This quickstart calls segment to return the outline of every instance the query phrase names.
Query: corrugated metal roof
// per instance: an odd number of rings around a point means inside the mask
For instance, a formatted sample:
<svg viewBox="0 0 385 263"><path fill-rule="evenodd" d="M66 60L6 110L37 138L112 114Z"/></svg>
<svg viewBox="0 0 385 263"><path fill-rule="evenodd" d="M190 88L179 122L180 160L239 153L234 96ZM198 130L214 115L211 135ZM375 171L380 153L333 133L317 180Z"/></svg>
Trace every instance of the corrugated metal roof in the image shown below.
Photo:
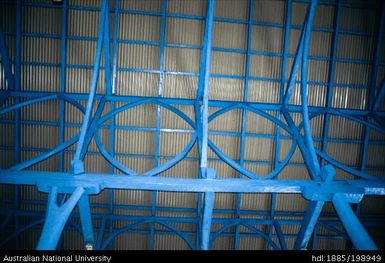
<svg viewBox="0 0 385 263"><path fill-rule="evenodd" d="M118 161L141 174L154 167L154 155L160 154L159 165L182 151L192 138L193 133L173 131L160 132L160 153L155 153L156 131L146 128L156 128L157 106L145 104L115 115L115 149L110 149L110 130L98 129L101 139L107 151L113 150ZM252 25L251 50L279 54L273 56L254 54L250 56L250 77L247 98L248 102L279 103L283 60L285 1L256 1L253 10L253 22L279 23L277 27L262 24ZM164 71L186 72L186 75L163 74L163 97L196 98L200 57L205 21L188 18L166 17L166 43L195 45L193 48L166 46L164 50ZM149 45L118 42L117 48L117 95L138 96L158 96L159 73L129 72L134 69L160 70L160 47L154 44ZM248 112L245 130L254 136L245 136L244 167L257 174L266 175L273 170L276 142L276 125L256 114ZM210 78L210 100L243 101L245 85L246 52L227 52L215 50L212 54L211 74L225 74L231 76ZM341 85L332 87L332 107L364 109L368 106L367 96L372 66L368 63L355 63L337 62L334 82ZM119 13L118 39L160 42L161 1L119 1L119 9L159 12L155 15ZM326 92L329 75L332 32L312 32L309 52L310 56L327 57L321 60L309 59L309 81L317 83L308 86L308 98L310 106L326 106ZM88 94L92 74L91 66L94 62L96 41L73 39L67 39L67 63L77 67L67 65L66 92ZM241 110L232 110L210 122L210 140L232 159L240 160ZM96 204L109 204L111 195L115 206L112 212L106 208L93 208L94 213L122 215L151 215L151 210L127 209L121 206L151 206L151 191L117 190L104 192L90 199ZM23 7L23 33L61 35L61 9L29 7ZM30 91L60 91L60 67L25 63L22 67L22 89ZM61 39L22 36L22 62L61 63ZM373 60L374 37L344 34L338 36L337 59ZM246 49L247 24L215 21L212 44L215 48ZM51 149L58 145L59 127L22 123L22 147ZM72 7L69 11L68 37L98 37L99 12L95 10L77 10ZM375 10L342 7L340 29L375 33ZM59 101L47 101L24 108L21 112L22 121L59 121ZM360 166L362 147L360 143L329 142L327 153L337 160L349 165ZM363 134L363 126L339 117L331 117L328 138L360 140ZM196 208L199 194L157 192L156 206L165 208ZM215 17L248 20L248 0L233 1L216 1ZM197 178L199 166L196 144L188 158L159 176ZM168 0L167 14L205 15L206 1L187 0L183 1ZM114 239L114 249L149 249L149 234L125 233ZM293 163L304 163L298 146L289 164L279 175L277 179L310 179L305 167ZM302 196L277 194L274 209L278 211L305 211L308 202ZM270 211L272 202L270 194L243 194L241 203L242 209ZM106 173L112 169L100 154L93 140L89 149L95 153L86 156L85 165L88 171ZM174 113L161 107L161 129L194 130ZM186 244L177 236L156 233L155 238L155 249L187 249ZM313 27L333 28L335 6L319 5ZM240 174L222 161L209 149L209 166L215 168L219 178L238 178ZM1 3L0 22L6 32L14 32L15 6ZM237 201L237 194L219 193L215 195L215 209L235 210ZM367 166L384 166L384 145L370 145L368 149ZM13 147L14 124L2 124L0 126L0 146ZM260 238L242 236L239 241L239 249L264 249L267 243ZM65 124L80 124L83 118L78 109L65 102ZM302 25L307 5L303 3L293 3L292 25ZM64 234L64 248L82 248L81 237L72 231ZM58 168L59 158L55 156L30 168L55 172ZM46 196L29 187L23 187L22 200L45 200ZM232 249L235 238L222 236L214 242L213 249ZM345 240L327 241L320 239L317 247L321 249L345 248ZM311 120L314 137L323 138L324 116ZM300 35L299 29L290 29L289 54L295 53ZM0 161L2 169L12 163L14 150L1 150ZM24 247L33 247L38 235L38 231L32 230L22 237ZM283 160L290 149L292 140L280 139L279 161ZM100 7L100 0L90 1L70 0L70 7L81 6ZM365 199L362 209L366 212L377 212L383 208L382 199L374 206ZM192 216L192 212L158 210L156 215L171 216ZM290 104L301 105L300 87L296 84ZM22 161L42 153L34 149L23 149L21 156ZM64 155L64 162L67 171L75 149L72 145ZM194 120L195 115L193 106L175 106ZM299 225L282 225L283 233L296 234L299 230ZM65 126L65 140L73 137L80 128ZM98 93L105 93L104 70L100 71ZM6 40L10 50L10 56L14 57L14 36L7 36ZM13 198L12 188L1 186L2 197ZM177 224L178 229L196 231L194 224ZM235 218L235 213L215 214L216 218ZM287 58L286 79L289 75L293 58ZM378 85L385 74L385 66L379 69ZM42 205L26 205L25 209L42 210ZM301 114L292 114L296 125L302 121ZM352 177L337 169L336 178ZM120 126L143 127L147 129L126 130ZM372 133L371 138L384 141L384 136ZM123 227L128 222L116 221L113 227ZM288 247L293 248L294 239L287 238ZM363 88L347 88L347 84L361 85ZM0 117L12 120L13 115L7 114ZM323 211L332 211L332 206L326 206ZM1 83L5 82L1 67ZM116 102L115 108L126 104ZM380 59L385 63L385 51ZM218 134L218 132L230 132L235 134ZM281 137L288 134L281 129ZM219 108L210 108L211 114ZM319 235L326 231L320 227ZM148 224L140 229L149 229Z"/></svg>

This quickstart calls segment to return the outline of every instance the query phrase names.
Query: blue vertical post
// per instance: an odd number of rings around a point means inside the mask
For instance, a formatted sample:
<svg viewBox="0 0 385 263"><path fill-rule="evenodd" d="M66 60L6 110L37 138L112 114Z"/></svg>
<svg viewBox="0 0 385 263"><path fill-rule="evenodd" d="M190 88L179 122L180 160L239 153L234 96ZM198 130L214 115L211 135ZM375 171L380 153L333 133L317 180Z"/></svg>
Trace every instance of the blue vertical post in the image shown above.
<svg viewBox="0 0 385 263"><path fill-rule="evenodd" d="M21 31L22 9L21 0L16 0L16 39L15 46L16 44L15 53L15 74L14 72L15 80L15 90L20 92L21 88L21 55L22 49L21 51L22 39ZM15 164L19 163L21 160L21 116L20 109L15 110L15 131L14 135L15 149ZM20 186L15 186L15 208L18 209L20 205ZM19 223L18 215L15 215L15 228L18 229ZM19 248L19 236L16 240L16 247ZM15 104L19 103L19 99L17 96L15 99Z"/></svg>
<svg viewBox="0 0 385 263"><path fill-rule="evenodd" d="M4 95L0 95L0 107L6 102L9 96L10 92L10 91L15 89L15 80L14 76L12 72L12 68L11 61L9 55L8 49L6 43L5 36L2 28L0 25L0 56L1 54L2 63L7 83L7 91L3 92L0 92Z"/></svg>
<svg viewBox="0 0 385 263"><path fill-rule="evenodd" d="M104 24L103 41L104 61L105 77L105 87L107 96L110 96L112 92L111 77L111 71L110 50L110 33L109 12L109 1L107 1L105 13L105 20Z"/></svg>
<svg viewBox="0 0 385 263"><path fill-rule="evenodd" d="M369 92L367 98L368 103L367 107L369 111L373 110L375 93L377 80L377 70L380 59L381 52L383 41L385 22L385 4L382 0L381 4L382 4L381 12L379 12L379 17L377 22L378 24L378 30L376 36L376 42L375 46L372 66L370 83ZM364 130L363 147L361 162L361 171L364 172L366 168L366 161L369 144L370 128L364 126Z"/></svg>
<svg viewBox="0 0 385 263"><path fill-rule="evenodd" d="M61 68L60 91L61 93L65 93L66 89L66 67L67 45L67 39L68 17L68 9L67 7L68 1L64 0L62 7L62 16L61 39ZM65 114L65 103L62 99L60 102L60 113L61 111L60 117L59 140L59 144L62 144L64 142ZM59 171L62 172L64 171L64 151L59 152Z"/></svg>
<svg viewBox="0 0 385 263"><path fill-rule="evenodd" d="M201 137L201 144L200 167L201 173L204 178L210 179L215 177L215 173L212 169L207 169L208 134L208 104L209 92L210 70L212 39L213 23L215 3L214 0L207 0L206 17L206 21L203 48L201 55L200 73L197 94L197 98L202 100L201 129L202 134ZM212 215L214 204L214 193L209 192L205 192L203 217L202 224L201 249L209 250L209 241Z"/></svg>
<svg viewBox="0 0 385 263"><path fill-rule="evenodd" d="M285 21L286 22L284 34L284 43L282 59L281 70L281 79L279 103L282 104L284 97L284 89L286 82L286 68L288 51L290 38L291 19L292 7L292 0L288 0L286 4L286 8ZM281 136L280 135L280 128L277 124L276 131L276 138L274 154L274 170L279 164L280 140ZM273 193L271 194L270 215L271 220L274 220L275 213L276 195L277 194ZM269 229L269 238L272 239L272 227L270 224ZM277 113L277 118L280 119L282 118L281 112L279 110ZM269 243L266 243L266 249L270 249Z"/></svg>
<svg viewBox="0 0 385 263"><path fill-rule="evenodd" d="M21 32L21 21L22 11L21 0L17 0L16 5L16 40L15 45L16 43L15 56L15 90L20 92L21 88L21 43L22 39ZM20 152L21 154L20 147L20 110L16 110L15 123L16 121L15 142L15 162L18 163L20 162ZM15 104L19 102L19 100L16 96L15 100Z"/></svg>
<svg viewBox="0 0 385 263"><path fill-rule="evenodd" d="M197 136L197 140L198 156L202 156L202 149L201 145L202 141L201 118L200 106L201 102L198 98L198 96L197 95L196 100L196 101L194 105L195 113L196 130ZM202 224L201 219L197 221L196 229L197 229L195 237L196 239L196 247L200 249L201 232ZM196 214L197 218L201 218L202 214L202 195L201 193L197 193L197 207L196 205L197 210ZM198 178L203 178L203 176L200 169L198 169ZM200 168L200 157L198 161Z"/></svg>
<svg viewBox="0 0 385 263"><path fill-rule="evenodd" d="M4 71L8 86L8 90L14 90L15 88L15 80L14 76L12 72L12 67L6 42L5 37L3 30L3 29L0 25L0 53L4 70Z"/></svg>
<svg viewBox="0 0 385 263"><path fill-rule="evenodd" d="M359 250L376 250L378 249L376 245L370 237L360 222L347 201L345 196L342 194L335 194L332 200L334 206L337 213L343 224L345 229L351 240L355 248Z"/></svg>
<svg viewBox="0 0 385 263"><path fill-rule="evenodd" d="M86 137L89 124L91 117L94 99L97 87L101 57L102 53L104 28L106 17L106 8L109 2L105 0L101 4L101 12L100 16L99 29L100 27L97 43L97 47L95 59L93 69L93 74L91 82L90 90L89 95L87 102L86 112L83 121L81 129L80 135L75 154L74 158L71 163L72 169L74 174L80 174L84 172L84 165L81 159L81 153L83 149L85 142L87 139Z"/></svg>
<svg viewBox="0 0 385 263"><path fill-rule="evenodd" d="M368 103L367 108L371 111L376 110L375 92L376 90L378 64L379 64L383 43L385 22L385 3L382 1L381 3L382 7L379 13L378 23L379 23L378 29L376 37L376 42L372 66L370 84L368 98ZM363 147L361 161L361 172L365 172L366 166L366 162L369 145L370 131L369 127L364 126L364 130ZM361 203L357 205L356 211L357 217L360 213L361 207Z"/></svg>
<svg viewBox="0 0 385 263"><path fill-rule="evenodd" d="M326 107L330 109L331 105L333 96L333 83L335 74L335 70L338 44L339 24L340 18L341 2L342 1L338 0L335 10L334 17L334 31L332 37L331 60L329 69L328 80L327 92L326 99ZM327 113L325 116L323 128L322 151L324 154L327 151L328 135L330 117ZM322 168L325 164L324 158L321 161Z"/></svg>
<svg viewBox="0 0 385 263"><path fill-rule="evenodd" d="M112 73L112 87L111 94L115 94L116 92L117 71L117 55L118 43L118 39L117 34L118 34L119 14L119 0L115 0L114 15L114 22L113 41L113 63L112 68L113 66Z"/></svg>
<svg viewBox="0 0 385 263"><path fill-rule="evenodd" d="M310 239L312 234L316 227L318 219L323 209L324 201L311 200L306 211L302 224L295 243L294 248L297 249L306 248ZM324 165L322 172L325 176L324 182L330 182L334 179L335 172L334 168L330 165Z"/></svg>
<svg viewBox="0 0 385 263"><path fill-rule="evenodd" d="M59 207L57 203L58 193L58 189L56 186L51 188L48 199L47 212L46 217L43 229L36 249L39 250L54 250L57 245L65 225L72 211L79 200L85 192L84 188L80 187L76 188L71 197L63 205Z"/></svg>
<svg viewBox="0 0 385 263"><path fill-rule="evenodd" d="M119 0L115 0L114 13L114 20L113 43L113 59L112 80L111 95L116 94L117 84L117 57L118 43L119 9ZM115 158L115 115L111 117L110 122L109 138L110 144L110 155ZM109 213L113 215L114 203L114 190L108 190L109 206ZM111 235L113 229L113 220L109 220L109 230ZM114 111L116 106L114 101L110 100L111 111ZM114 167L111 163L109 167L109 172L114 175ZM102 229L101 235L103 235L105 229L105 224ZM100 242L102 241L102 237L100 237ZM111 242L112 247L113 242Z"/></svg>
<svg viewBox="0 0 385 263"><path fill-rule="evenodd" d="M165 40L166 20L167 4L167 0L162 0L161 13L161 17L160 40L160 58L159 56L160 63L158 89L158 97L161 97L163 92L164 70L164 62ZM158 104L156 112L156 133L155 148L155 152L154 167L159 167L160 138L161 120L161 108ZM152 191L151 194L152 204L151 211L151 215L154 216L156 215L156 199L157 194L156 191ZM154 248L154 223L152 223L150 233L150 249L153 250Z"/></svg>
<svg viewBox="0 0 385 263"><path fill-rule="evenodd" d="M213 213L214 205L214 192L205 192L204 195L204 207L202 225L201 250L209 250L210 239L211 227ZM214 179L215 177L215 171L212 169L207 169L206 179Z"/></svg>
<svg viewBox="0 0 385 263"><path fill-rule="evenodd" d="M310 164L313 168L316 175L320 175L320 168L317 157L315 152L313 140L312 138L310 124L308 111L307 90L308 59L308 51L310 43L311 34L311 30L316 9L317 4L317 0L313 0L310 4L309 16L307 22L305 29L305 34L304 43L301 68L301 92L302 114L304 134L304 140L310 156Z"/></svg>
<svg viewBox="0 0 385 263"><path fill-rule="evenodd" d="M253 0L249 0L248 8L249 8L248 16L247 33L246 55L245 60L245 70L244 87L243 102L247 102L248 100L249 81L250 69L250 59L252 28L253 4ZM240 165L243 166L244 162L244 153L245 139L247 116L247 112L243 108L242 113L242 117L240 145ZM240 215L242 204L242 193L237 193L236 216L239 219ZM239 242L239 229L240 229L239 225L236 225L235 228L234 249L237 250ZM242 178L242 174L239 174L239 177Z"/></svg>
<svg viewBox="0 0 385 263"><path fill-rule="evenodd" d="M383 99L385 95L385 76L381 83L378 91L376 95L376 98L373 107L373 112L376 113L379 109Z"/></svg>
<svg viewBox="0 0 385 263"><path fill-rule="evenodd" d="M80 217L82 228L83 238L85 246L94 246L95 240L94 241L93 227L91 215L91 211L89 201L88 195L87 194L83 194L79 200L78 203Z"/></svg>
<svg viewBox="0 0 385 263"><path fill-rule="evenodd" d="M103 3L105 11L105 18L100 17L104 20L103 43L104 58L105 80L105 87L107 96L110 96L112 91L111 78L110 48L109 19L109 1L105 1L107 2ZM88 196L84 195L79 201L79 209L80 217L82 224L82 228L84 239L86 246L94 247L94 240L91 213ZM89 130L86 136L85 135L84 145L80 155L80 160L83 160L83 156L91 140L93 132L96 128L96 124L97 120L101 115L105 104L105 96L99 102L99 104L91 124L88 130Z"/></svg>
<svg viewBox="0 0 385 263"><path fill-rule="evenodd" d="M198 91L198 95L200 89L202 92L202 127L202 155L200 156L201 162L200 166L201 168L202 174L205 178L206 174L205 170L207 167L208 135L208 104L209 92L210 70L211 51L212 43L213 20L214 12L214 0L209 0L207 6L207 10L205 32L204 42L203 47L201 66L204 64L204 68L200 70L200 77Z"/></svg>
<svg viewBox="0 0 385 263"><path fill-rule="evenodd" d="M302 224L294 246L294 249L298 250L299 249L306 248L317 223L318 219L323 207L324 203L323 201L310 201L310 203L308 207Z"/></svg>
<svg viewBox="0 0 385 263"><path fill-rule="evenodd" d="M304 121L303 121L305 133L305 138L300 134L293 120L288 111L288 105L294 88L296 77L301 63L302 61L302 71L307 71L307 51L304 50L309 47L310 33L317 3L318 2L313 0L308 7L299 42L287 85L287 88L284 94L283 99L282 107L281 109L285 118L289 125L293 130L295 139L297 142L309 173L313 180L320 180L320 170L317 158L316 158L313 145L308 141L313 141L309 134L310 127L309 126L306 92L307 77L305 73L302 75L301 84L301 93L306 95L302 96L302 112ZM306 59L302 57L306 55Z"/></svg>

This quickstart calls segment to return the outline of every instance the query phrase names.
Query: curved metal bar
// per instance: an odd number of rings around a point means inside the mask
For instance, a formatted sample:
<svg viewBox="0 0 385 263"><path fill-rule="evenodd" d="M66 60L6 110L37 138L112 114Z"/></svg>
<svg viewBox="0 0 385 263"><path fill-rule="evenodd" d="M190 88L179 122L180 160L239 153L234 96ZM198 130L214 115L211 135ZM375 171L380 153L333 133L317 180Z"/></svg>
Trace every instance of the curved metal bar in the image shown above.
<svg viewBox="0 0 385 263"><path fill-rule="evenodd" d="M12 211L9 213L8 213L4 221L1 223L0 228L0 232L3 232L5 228L8 224L11 219L14 215L14 212Z"/></svg>
<svg viewBox="0 0 385 263"><path fill-rule="evenodd" d="M193 137L190 141L188 145L182 150L182 152L177 155L169 161L164 164L160 166L150 170L144 173L143 176L154 176L169 169L182 159L190 152L196 141L197 136L195 132ZM110 162L110 164L114 166L124 173L131 176L132 175L138 175L138 173L128 168L122 164L113 157L110 154L104 147L101 141L100 137L98 133L95 133L94 136L96 144L98 147L101 153L106 159L106 160Z"/></svg>
<svg viewBox="0 0 385 263"><path fill-rule="evenodd" d="M85 109L81 104L67 96L63 95L50 95L48 96L42 97L26 101L21 102L16 104L14 104L1 110L0 111L0 115L4 114L22 107L41 102L49 100L57 99L61 99L71 104L77 108L83 113L85 113Z"/></svg>
<svg viewBox="0 0 385 263"><path fill-rule="evenodd" d="M194 249L194 247L190 240L186 238L184 234L175 227L173 226L160 221L155 221L155 223L159 224L175 232L181 239L185 241L188 246L192 249Z"/></svg>
<svg viewBox="0 0 385 263"><path fill-rule="evenodd" d="M111 111L104 115L99 119L97 124L100 125L115 115L121 112L134 107L147 103L151 103L152 99L139 99L137 100L122 106L118 108L116 108L112 111Z"/></svg>
<svg viewBox="0 0 385 263"><path fill-rule="evenodd" d="M245 168L233 160L225 154L210 140L208 142L209 147L224 161L233 168L237 170L237 171L250 178L251 179L270 179L275 177L279 174L289 161L293 155L295 151L296 147L296 143L292 143L292 145L287 155L283 161L278 165L276 167L272 172L264 176L258 175L257 175Z"/></svg>
<svg viewBox="0 0 385 263"><path fill-rule="evenodd" d="M86 110L86 108L77 101L73 99L66 95L60 94L58 94L57 97L59 99L61 99L71 104L77 108L84 114Z"/></svg>
<svg viewBox="0 0 385 263"><path fill-rule="evenodd" d="M374 124L354 116L349 115L345 113L335 109L323 109L319 111L311 114L309 116L309 120L310 120L322 114L328 114L342 117L350 120L354 122L357 122L363 125L379 132L385 134L385 128L375 125ZM303 125L302 121L298 127L300 129L302 129Z"/></svg>
<svg viewBox="0 0 385 263"><path fill-rule="evenodd" d="M208 144L211 149L224 161L233 168L251 179L270 179L276 177L289 161L294 153L296 148L296 143L293 137L292 141L292 145L287 155L283 161L278 165L276 167L272 172L264 176L254 174L254 173L248 170L233 160L225 154L210 140L208 140ZM223 114L227 112L235 109L240 108L251 111L256 114L266 118L277 125L281 127L290 134L294 133L291 128L285 124L280 120L262 111L249 106L238 103L224 108L214 113L209 116L209 122L213 120Z"/></svg>
<svg viewBox="0 0 385 263"><path fill-rule="evenodd" d="M361 172L355 169L348 167L348 166L337 161L331 157L327 155L321 151L317 149L315 149L316 153L317 154L322 158L335 166L353 175L369 180L376 180L381 181L385 180L385 178L381 178L381 176L375 176Z"/></svg>
<svg viewBox="0 0 385 263"><path fill-rule="evenodd" d="M45 154L39 155L34 158L18 164L8 169L9 170L21 170L27 168L44 160L58 153L72 145L79 139L79 133L78 133L67 141L55 148ZM17 104L15 104L0 111L0 115L5 114L11 111L18 109L22 107L41 102L50 100L57 99L65 101L73 105L83 113L85 112L85 108L80 104L76 101L64 95L51 95L43 97L22 102Z"/></svg>
<svg viewBox="0 0 385 263"><path fill-rule="evenodd" d="M257 175L243 167L223 153L211 140L208 140L208 144L211 149L224 161L233 168L251 179L270 179L276 177L279 173L286 165L289 161L294 153L296 148L296 144L294 143L293 142L290 150L284 160L278 165L276 167L272 172L264 176L258 175Z"/></svg>
<svg viewBox="0 0 385 263"><path fill-rule="evenodd" d="M122 106L104 115L99 119L98 124L99 125L100 125L115 115L119 113L128 109L136 107L143 104L156 104L161 106L175 113L176 114L188 123L192 128L196 127L195 123L184 113L183 112L168 104L162 102L156 99L141 99Z"/></svg>
<svg viewBox="0 0 385 263"><path fill-rule="evenodd" d="M239 172L248 177L251 179L264 179L259 176L244 168L238 164L238 163L231 159L226 155L213 143L212 143L210 139L208 139L208 146L224 161L230 166L235 169Z"/></svg>
<svg viewBox="0 0 385 263"><path fill-rule="evenodd" d="M155 99L146 99L142 100L138 100L132 103L125 105L114 110L101 117L98 121L99 126L112 117L117 114L121 112L140 105L145 104L157 104L173 112L187 122L191 127L195 129L196 125L188 116L181 111L170 105L162 102ZM196 131L193 136L193 137L185 148L176 156L166 163L160 166L155 168L148 171L143 174L145 176L154 176L160 173L169 169L182 159L190 152L196 141L197 137ZM109 154L103 145L98 132L94 134L96 144L102 154L106 159L111 164L127 175L137 175L138 173L126 167Z"/></svg>
<svg viewBox="0 0 385 263"><path fill-rule="evenodd" d="M94 98L97 88L97 84L99 76L99 71L101 59L103 43L104 30L104 26L106 22L106 11L108 8L109 2L105 1L101 1L101 10L99 22L99 32L97 42L96 51L90 88L89 91L89 98L88 96L86 111L83 120L80 132L80 137L77 144L76 149L73 160L71 162L72 169L75 174L79 174L84 172L84 166L82 161L80 160L81 156L80 156L83 149L86 138L87 132L90 122L92 115L92 110L94 102ZM104 47L105 49L110 47Z"/></svg>
<svg viewBox="0 0 385 263"><path fill-rule="evenodd" d="M49 158L50 157L58 153L72 145L79 139L79 133L73 137L69 140L60 145L52 150L46 153L24 162L18 164L8 169L13 171L18 170L22 170L38 163Z"/></svg>
<svg viewBox="0 0 385 263"><path fill-rule="evenodd" d="M241 220L237 219L232 222L228 224L227 224L214 233L213 237L210 239L210 243L209 247L211 247L215 241L223 232L232 227L236 225L242 225L254 232L263 239L267 241L275 250L279 250L279 248L277 244L268 237L268 236L258 229L254 227L248 223L244 222L240 222L240 221Z"/></svg>
<svg viewBox="0 0 385 263"><path fill-rule="evenodd" d="M260 230L256 228L248 223L242 223L240 224L253 231L255 232L269 243L275 250L279 250L279 248L277 244L273 241L264 233Z"/></svg>
<svg viewBox="0 0 385 263"><path fill-rule="evenodd" d="M314 174L319 175L321 171L315 151L313 139L311 134L311 130L310 126L308 105L307 94L307 84L308 62L308 49L310 41L311 29L313 22L314 17L317 4L317 0L312 0L309 9L308 17L306 26L305 31L303 53L302 57L301 80L301 93L302 111L304 130L304 137L305 143L309 151L312 163L313 170Z"/></svg>
<svg viewBox="0 0 385 263"><path fill-rule="evenodd" d="M209 116L208 121L210 122L221 115L229 111L240 108L243 109L251 111L258 115L259 115L267 119L286 130L289 134L293 134L292 130L290 127L280 120L262 111L251 106L238 103L226 107L219 110Z"/></svg>
<svg viewBox="0 0 385 263"><path fill-rule="evenodd" d="M38 220L22 227L18 228L17 230L0 242L0 247L7 243L7 242L11 240L22 233L23 232L37 225L44 223L45 219L41 219L39 220Z"/></svg>
<svg viewBox="0 0 385 263"><path fill-rule="evenodd" d="M166 223L151 219L131 224L120 229L110 234L106 241L104 241L100 248L102 250L106 249L106 248L112 241L115 238L119 235L133 228L137 227L141 225L152 223L156 223L161 225L171 230L176 234L184 241L185 241L188 246L192 249L194 249L194 247L190 240L186 238L184 234L176 228Z"/></svg>
<svg viewBox="0 0 385 263"><path fill-rule="evenodd" d="M146 176L154 176L169 169L186 156L190 151L196 142L197 136L196 132L193 137L190 141L188 145L184 148L182 152L177 155L169 161L162 165L144 173L143 175Z"/></svg>
<svg viewBox="0 0 385 263"><path fill-rule="evenodd" d="M352 168L336 160L325 153L316 148L315 149L316 154L322 158L335 166L351 174L365 179L372 180L381 180L380 176L374 176L360 171ZM318 116L323 114L327 114L336 116L348 119L354 122L356 122L371 128L381 133L385 134L385 129L382 128L366 121L353 116L351 116L337 110L331 109L323 109L323 110L309 115L309 120L310 120ZM303 126L303 122L301 122L298 127L299 130L301 130Z"/></svg>
<svg viewBox="0 0 385 263"><path fill-rule="evenodd" d="M212 246L215 241L223 232L232 227L236 225L239 225L240 221L239 219L235 219L234 221L224 225L224 226L215 232L210 240L209 244L209 248L212 247Z"/></svg>
<svg viewBox="0 0 385 263"><path fill-rule="evenodd" d="M0 115L4 114L22 107L27 105L36 103L48 100L57 98L57 95L51 95L43 97L42 97L30 100L25 101L15 104L12 105L1 110L0 111Z"/></svg>
<svg viewBox="0 0 385 263"><path fill-rule="evenodd" d="M107 246L111 243L113 239L117 237L118 235L122 234L127 231L138 226L150 223L154 220L149 219L151 220L147 220L131 224L128 225L120 229L115 231L108 236L107 240L102 243L100 247L100 250L105 250Z"/></svg>
<svg viewBox="0 0 385 263"><path fill-rule="evenodd" d="M124 173L128 175L138 175L138 173L128 168L123 165L110 155L110 154L104 147L102 143L98 132L95 132L94 134L94 138L97 146L99 150L105 159L112 165Z"/></svg>

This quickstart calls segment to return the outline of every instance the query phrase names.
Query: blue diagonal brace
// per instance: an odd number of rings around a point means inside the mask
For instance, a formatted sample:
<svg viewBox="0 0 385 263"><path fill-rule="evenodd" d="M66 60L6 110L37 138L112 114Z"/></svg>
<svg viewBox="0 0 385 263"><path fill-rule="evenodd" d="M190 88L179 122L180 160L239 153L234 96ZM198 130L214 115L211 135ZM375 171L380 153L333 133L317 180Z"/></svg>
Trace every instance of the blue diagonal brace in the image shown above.
<svg viewBox="0 0 385 263"><path fill-rule="evenodd" d="M299 249L306 248L313 232L314 232L316 225L324 204L324 201L318 200L311 200L306 212L306 213L294 246L295 249ZM321 172L322 178L325 183L332 182L335 174L335 169L331 165L327 165L322 168ZM303 192L304 193L306 192L306 188Z"/></svg>
<svg viewBox="0 0 385 263"><path fill-rule="evenodd" d="M273 224L278 237L279 242L282 250L287 250L287 246L285 241L285 237L283 233L279 222L278 221L274 221Z"/></svg>
<svg viewBox="0 0 385 263"><path fill-rule="evenodd" d="M379 110L381 103L385 95L385 76L380 85L379 92L377 94L373 108L374 113L375 112Z"/></svg>
<svg viewBox="0 0 385 263"><path fill-rule="evenodd" d="M79 174L84 173L84 165L81 159L81 153L85 145L88 127L89 127L91 118L95 94L97 89L97 85L99 76L99 72L104 36L106 17L106 11L109 1L102 1L101 8L101 12L99 24L100 29L97 42L97 47L95 59L93 69L93 74L91 82L90 90L85 114L81 129L80 136L74 157L71 163L71 166L74 174Z"/></svg>
<svg viewBox="0 0 385 263"><path fill-rule="evenodd" d="M345 229L351 240L355 248L361 250L377 250L378 248L362 225L350 206L350 205L345 194L335 194L332 201L336 211L343 224Z"/></svg>
<svg viewBox="0 0 385 263"><path fill-rule="evenodd" d="M72 211L84 193L86 191L81 187L77 187L71 196L66 202L66 203L59 207L57 203L58 191L57 187L53 186L50 191L48 200L47 213L44 226L36 249L39 250L54 250L57 245L65 225Z"/></svg>
<svg viewBox="0 0 385 263"><path fill-rule="evenodd" d="M91 213L88 195L84 194L79 200L78 205L80 216L80 217L82 228L83 237L85 245L92 246L94 246L95 242L92 222Z"/></svg>
<svg viewBox="0 0 385 263"><path fill-rule="evenodd" d="M203 250L207 250L209 249L209 245L211 229L211 225L213 212L214 204L214 192L205 192L204 195L204 206L202 228L202 232L201 249ZM207 173L206 178L209 179L214 179L215 177L215 170L213 169L207 169Z"/></svg>
<svg viewBox="0 0 385 263"><path fill-rule="evenodd" d="M294 247L294 249L299 249L306 248L313 232L324 204L324 201L311 201L308 207L299 233L296 240Z"/></svg>

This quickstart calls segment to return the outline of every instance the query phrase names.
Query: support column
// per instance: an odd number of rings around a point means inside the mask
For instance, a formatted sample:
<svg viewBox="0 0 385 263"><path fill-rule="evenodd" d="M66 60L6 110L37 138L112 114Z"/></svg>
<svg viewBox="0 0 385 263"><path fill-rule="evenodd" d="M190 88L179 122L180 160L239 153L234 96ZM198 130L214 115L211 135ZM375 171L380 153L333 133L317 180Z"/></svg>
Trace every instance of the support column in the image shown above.
<svg viewBox="0 0 385 263"><path fill-rule="evenodd" d="M324 203L323 201L311 201L307 209L304 219L302 223L301 228L296 240L294 247L295 250L306 248L313 232L323 207Z"/></svg>
<svg viewBox="0 0 385 263"><path fill-rule="evenodd" d="M355 248L359 250L376 250L378 249L376 245L370 237L365 229L362 225L350 206L343 194L335 194L332 201L336 211L343 224L345 229L351 240Z"/></svg>
<svg viewBox="0 0 385 263"><path fill-rule="evenodd" d="M84 173L84 165L81 159L81 153L86 144L86 140L87 132L91 119L93 105L94 101L94 97L96 92L99 74L100 63L102 54L102 50L104 37L106 17L106 9L108 9L109 1L103 0L101 6L101 10L99 26L100 31L99 32L97 43L97 47L95 59L93 69L93 74L87 104L86 111L82 125L80 135L75 154L74 158L71 163L73 173L78 174Z"/></svg>
<svg viewBox="0 0 385 263"><path fill-rule="evenodd" d="M85 192L84 188L80 187L76 188L76 189L68 200L63 205L59 207L57 203L58 193L58 188L53 186L48 196L47 214L45 219L45 223L36 249L39 250L54 250L57 245L65 225L72 211L79 200ZM83 211L84 209L84 202L83 204Z"/></svg>
<svg viewBox="0 0 385 263"><path fill-rule="evenodd" d="M202 232L201 249L204 250L209 250L210 239L211 227L212 218L214 205L214 192L205 192L204 195L204 209L203 213ZM215 177L215 171L212 169L207 169L207 173L206 178L209 179L214 179Z"/></svg>
<svg viewBox="0 0 385 263"><path fill-rule="evenodd" d="M92 222L91 213L88 195L82 195L80 199L79 200L78 205L80 216L81 223L82 227L83 238L85 246L92 249L95 243L93 230L93 226Z"/></svg>
<svg viewBox="0 0 385 263"><path fill-rule="evenodd" d="M207 168L208 135L208 102L209 92L210 70L213 24L215 1L213 0L207 0L205 31L201 56L199 79L197 94L197 101L195 109L198 110L196 114L200 117L197 121L198 144L200 159L199 157L200 167L200 173L203 178L210 179L215 179L215 171ZM200 249L209 250L209 244L211 225L212 216L214 204L214 192L204 192L204 207L202 223ZM199 103L202 103L201 110L199 106Z"/></svg>

